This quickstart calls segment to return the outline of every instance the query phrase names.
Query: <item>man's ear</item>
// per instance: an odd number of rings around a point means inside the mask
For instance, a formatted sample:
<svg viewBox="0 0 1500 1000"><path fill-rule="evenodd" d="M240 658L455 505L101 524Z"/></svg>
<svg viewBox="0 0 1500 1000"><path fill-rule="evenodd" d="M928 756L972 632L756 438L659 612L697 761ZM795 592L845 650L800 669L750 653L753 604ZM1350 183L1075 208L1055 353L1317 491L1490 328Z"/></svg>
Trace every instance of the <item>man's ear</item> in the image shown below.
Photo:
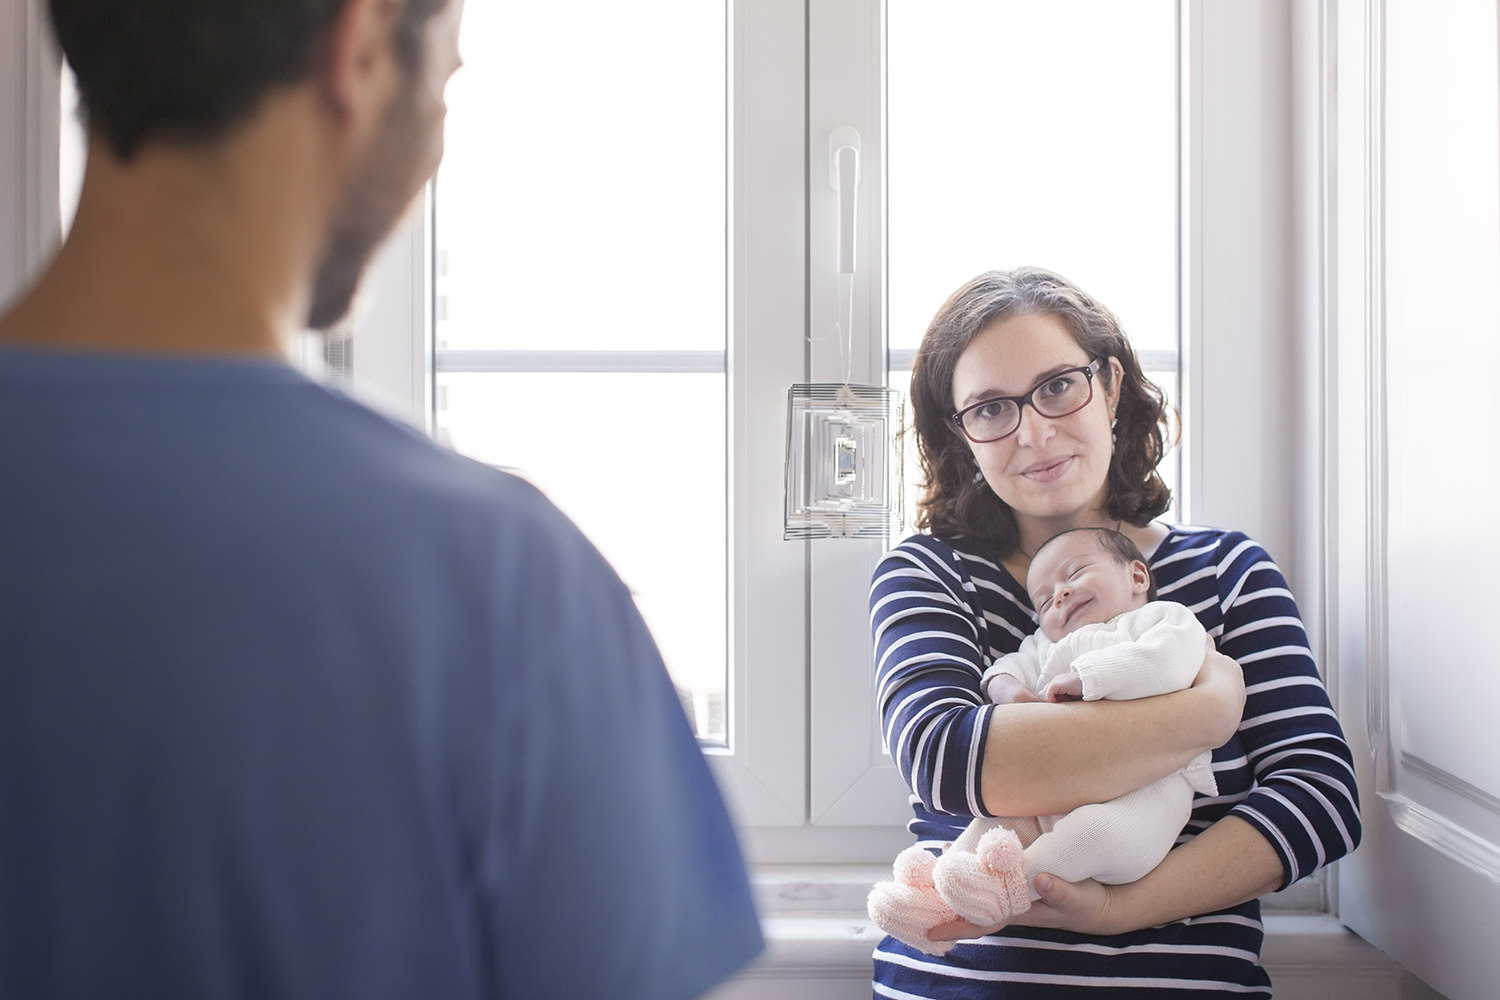
<svg viewBox="0 0 1500 1000"><path fill-rule="evenodd" d="M1131 576L1131 594L1143 594L1150 591L1150 578L1148 566L1139 560L1132 560L1129 567Z"/></svg>
<svg viewBox="0 0 1500 1000"><path fill-rule="evenodd" d="M394 48L394 29L403 9L403 0L344 0L343 6L324 38L314 70L321 95L331 112L344 124L359 132L370 130L382 117L399 71Z"/></svg>

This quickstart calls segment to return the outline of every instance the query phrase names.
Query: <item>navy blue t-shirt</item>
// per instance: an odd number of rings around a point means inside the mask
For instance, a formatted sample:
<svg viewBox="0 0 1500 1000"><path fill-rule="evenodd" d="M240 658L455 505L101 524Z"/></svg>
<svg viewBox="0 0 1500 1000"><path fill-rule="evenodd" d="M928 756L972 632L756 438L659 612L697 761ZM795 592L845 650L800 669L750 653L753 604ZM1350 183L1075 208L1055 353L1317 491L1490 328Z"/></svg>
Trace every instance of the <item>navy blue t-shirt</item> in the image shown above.
<svg viewBox="0 0 1500 1000"><path fill-rule="evenodd" d="M0 348L0 995L20 997L389 998L693 997L751 957L762 944L738 848L719 796L655 648L624 585L573 525L528 484L457 456L284 367L270 362L90 358Z"/></svg>

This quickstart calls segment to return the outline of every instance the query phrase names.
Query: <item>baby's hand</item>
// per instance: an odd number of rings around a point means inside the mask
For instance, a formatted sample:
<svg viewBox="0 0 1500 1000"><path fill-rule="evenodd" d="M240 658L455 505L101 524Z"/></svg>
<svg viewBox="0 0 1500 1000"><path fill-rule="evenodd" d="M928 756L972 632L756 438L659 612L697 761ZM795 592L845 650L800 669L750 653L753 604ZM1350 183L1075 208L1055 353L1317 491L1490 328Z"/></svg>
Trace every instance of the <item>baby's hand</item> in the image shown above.
<svg viewBox="0 0 1500 1000"><path fill-rule="evenodd" d="M1080 701L1083 697L1083 688L1081 675L1073 674L1066 674L1053 679L1045 688L1042 694L1046 701L1051 702Z"/></svg>
<svg viewBox="0 0 1500 1000"><path fill-rule="evenodd" d="M1042 700L1019 679L1009 674L997 673L986 683L986 695L993 704L1012 704L1026 702L1037 702Z"/></svg>

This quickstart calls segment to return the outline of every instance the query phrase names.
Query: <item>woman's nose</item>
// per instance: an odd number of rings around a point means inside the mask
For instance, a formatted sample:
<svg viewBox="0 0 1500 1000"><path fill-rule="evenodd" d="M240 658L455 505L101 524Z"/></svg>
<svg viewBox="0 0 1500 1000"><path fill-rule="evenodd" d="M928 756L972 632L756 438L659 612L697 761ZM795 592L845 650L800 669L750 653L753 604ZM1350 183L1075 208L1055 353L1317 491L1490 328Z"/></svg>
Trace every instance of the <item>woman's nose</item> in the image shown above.
<svg viewBox="0 0 1500 1000"><path fill-rule="evenodd" d="M1053 432L1053 420L1044 416L1031 404L1027 403L1020 406L1019 423L1015 436L1019 446L1031 448L1039 447L1049 440Z"/></svg>

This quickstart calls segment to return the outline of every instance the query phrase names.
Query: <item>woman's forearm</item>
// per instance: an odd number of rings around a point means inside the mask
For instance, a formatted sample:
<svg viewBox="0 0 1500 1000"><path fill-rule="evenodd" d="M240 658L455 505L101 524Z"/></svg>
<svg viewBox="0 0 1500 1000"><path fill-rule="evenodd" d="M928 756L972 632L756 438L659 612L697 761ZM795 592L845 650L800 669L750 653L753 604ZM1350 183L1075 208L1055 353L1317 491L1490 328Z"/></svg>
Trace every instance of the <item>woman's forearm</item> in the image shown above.
<svg viewBox="0 0 1500 1000"><path fill-rule="evenodd" d="M1157 868L1135 883L1109 887L1108 926L1102 933L1123 933L1228 908L1277 890L1285 879L1282 862L1264 836L1247 822L1236 816L1226 816L1189 842L1170 851Z"/></svg>
<svg viewBox="0 0 1500 1000"><path fill-rule="evenodd" d="M1072 885L1039 873L1036 886L1042 897L1013 922L1018 925L1059 928L1090 935L1118 935L1236 906L1279 888L1286 877L1281 861L1265 837L1247 822L1236 816L1227 816L1184 845L1173 849L1155 869L1133 884L1105 885L1089 879ZM996 932L996 927L981 927L959 920L933 929L933 940L958 940Z"/></svg>
<svg viewBox="0 0 1500 1000"><path fill-rule="evenodd" d="M1088 803L1105 801L1185 767L1196 755L1226 743L1236 728L1244 702L1243 678L1237 663L1216 653L1210 654L1197 682L1187 690L1151 698L1117 702L1028 703L997 706L991 718L985 746L981 785L986 809L994 815L1025 816L1059 814Z"/></svg>

